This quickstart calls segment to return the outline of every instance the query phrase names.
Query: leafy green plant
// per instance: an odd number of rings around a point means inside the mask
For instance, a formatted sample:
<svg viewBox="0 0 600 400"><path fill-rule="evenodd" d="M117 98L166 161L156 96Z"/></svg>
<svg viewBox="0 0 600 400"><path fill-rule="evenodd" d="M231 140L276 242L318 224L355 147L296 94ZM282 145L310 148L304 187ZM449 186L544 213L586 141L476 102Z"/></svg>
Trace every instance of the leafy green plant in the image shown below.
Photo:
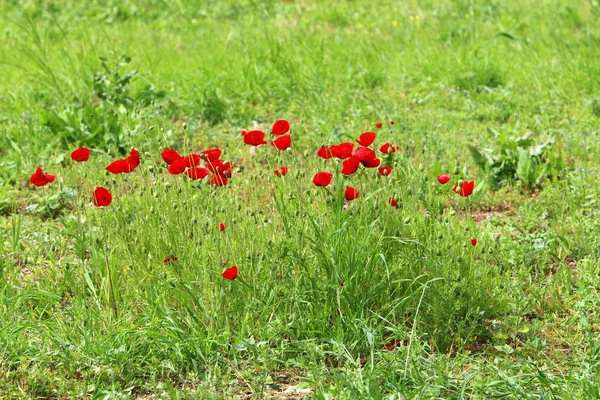
<svg viewBox="0 0 600 400"><path fill-rule="evenodd" d="M492 134L496 146L480 150L471 144L467 146L476 164L485 177L487 183L493 190L497 190L504 182L514 183L518 181L526 188L540 187L542 180L552 172L554 164L550 162L550 151L555 141L554 136L550 136L541 144L535 144L532 132L520 137L510 136L504 132L499 132L492 128L487 129ZM561 161L557 159L555 163Z"/></svg>

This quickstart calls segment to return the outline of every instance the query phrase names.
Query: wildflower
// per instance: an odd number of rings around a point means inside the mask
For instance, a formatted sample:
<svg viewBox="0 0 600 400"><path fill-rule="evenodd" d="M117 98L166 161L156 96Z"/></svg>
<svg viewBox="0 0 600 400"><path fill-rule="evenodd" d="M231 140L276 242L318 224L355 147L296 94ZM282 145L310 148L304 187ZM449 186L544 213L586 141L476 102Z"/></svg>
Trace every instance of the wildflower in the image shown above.
<svg viewBox="0 0 600 400"><path fill-rule="evenodd" d="M470 241L472 246L476 246L478 242L476 238L472 238Z"/></svg>
<svg viewBox="0 0 600 400"><path fill-rule="evenodd" d="M361 162L368 162L376 159L377 157L376 153L372 150L370 148L364 147L358 147L354 152L354 156L358 158Z"/></svg>
<svg viewBox="0 0 600 400"><path fill-rule="evenodd" d="M222 149L214 148L216 149L205 150L200 153L200 157L206 162L211 162L215 161L219 159L222 153Z"/></svg>
<svg viewBox="0 0 600 400"><path fill-rule="evenodd" d="M374 142L376 138L376 134L373 132L365 132L355 141L362 146L366 147L370 145Z"/></svg>
<svg viewBox="0 0 600 400"><path fill-rule="evenodd" d="M51 183L55 181L55 175L47 174L45 174L41 168L42 167L38 167L35 172L30 178L30 183L38 187L44 186L49 183Z"/></svg>
<svg viewBox="0 0 600 400"><path fill-rule="evenodd" d="M105 207L111 204L112 200L112 196L110 192L106 189L102 187L99 187L95 189L93 196L93 204L97 207Z"/></svg>
<svg viewBox="0 0 600 400"><path fill-rule="evenodd" d="M186 170L187 166L187 161L185 157L181 157L175 161L171 164L169 165L167 169L169 173L175 175L183 173Z"/></svg>
<svg viewBox="0 0 600 400"><path fill-rule="evenodd" d="M274 140L271 144L279 150L285 150L291 147L291 137L288 133L288 135L281 136Z"/></svg>
<svg viewBox="0 0 600 400"><path fill-rule="evenodd" d="M220 231L222 232L226 230L226 225L224 223L220 223L219 228Z"/></svg>
<svg viewBox="0 0 600 400"><path fill-rule="evenodd" d="M127 158L123 159L119 159L114 161L105 168L108 171L114 174L129 173L136 169L140 162L140 155L138 150L134 148L131 150L130 154Z"/></svg>
<svg viewBox="0 0 600 400"><path fill-rule="evenodd" d="M189 178L193 180L203 179L208 176L210 172L207 168L201 167L193 167L195 168L190 168L185 171L185 175Z"/></svg>
<svg viewBox="0 0 600 400"><path fill-rule="evenodd" d="M71 153L71 159L78 162L84 162L88 160L91 154L91 153L90 149L86 148L78 148Z"/></svg>
<svg viewBox="0 0 600 400"><path fill-rule="evenodd" d="M389 123L391 124L389 125L393 125L396 123L392 120L391 119Z"/></svg>
<svg viewBox="0 0 600 400"><path fill-rule="evenodd" d="M344 196L347 201L350 201L355 199L359 197L360 193L359 191L352 187L347 187L345 191L345 195Z"/></svg>
<svg viewBox="0 0 600 400"><path fill-rule="evenodd" d="M361 163L359 158L355 156L351 156L351 157L342 162L343 169L342 167L341 173L345 175L351 175L355 173L358 169Z"/></svg>
<svg viewBox="0 0 600 400"><path fill-rule="evenodd" d="M449 175L446 174L442 175L436 176L439 183L443 185L447 183L451 180L451 177Z"/></svg>
<svg viewBox="0 0 600 400"><path fill-rule="evenodd" d="M234 266L231 267L227 269L222 273L222 277L229 280L233 280L237 278L238 274L238 267L234 265Z"/></svg>
<svg viewBox="0 0 600 400"><path fill-rule="evenodd" d="M169 165L171 165L176 161L181 158L182 158L180 154L175 150L170 148L166 148L161 154L161 158Z"/></svg>
<svg viewBox="0 0 600 400"><path fill-rule="evenodd" d="M394 145L393 145L389 143L385 143L380 147L380 151L385 154L390 155L395 152L401 147Z"/></svg>
<svg viewBox="0 0 600 400"><path fill-rule="evenodd" d="M382 122L377 122L376 124L375 122L375 127L379 129L382 128L383 124Z"/></svg>
<svg viewBox="0 0 600 400"><path fill-rule="evenodd" d="M290 131L290 125L288 121L286 120L278 120L273 124L271 132L274 135L279 135L284 134Z"/></svg>
<svg viewBox="0 0 600 400"><path fill-rule="evenodd" d="M316 186L326 187L330 184L333 177L333 174L329 172L318 172L313 178L313 184Z"/></svg>
<svg viewBox="0 0 600 400"><path fill-rule="evenodd" d="M171 257L166 257L163 261L164 264L170 264L172 262L178 261L178 258L175 256L169 256Z"/></svg>
<svg viewBox="0 0 600 400"><path fill-rule="evenodd" d="M396 199L394 198L390 198L388 201L389 204L393 207L397 207L398 205L398 203Z"/></svg>
<svg viewBox="0 0 600 400"><path fill-rule="evenodd" d="M340 159L345 159L349 158L352 154L353 148L354 148L354 144L350 142L346 142L338 145L333 145L330 147L332 155L337 158Z"/></svg>
<svg viewBox="0 0 600 400"><path fill-rule="evenodd" d="M261 131L257 130L253 130L248 132L244 135L244 143L253 146L257 146L268 143L264 140L265 134L265 133Z"/></svg>
<svg viewBox="0 0 600 400"><path fill-rule="evenodd" d="M288 167L282 166L274 171L275 175L281 177L286 176L289 171Z"/></svg>
<svg viewBox="0 0 600 400"><path fill-rule="evenodd" d="M467 197L472 194L474 187L474 181L467 181L462 182L462 186L460 182L453 187L453 191L457 193L462 197Z"/></svg>
<svg viewBox="0 0 600 400"><path fill-rule="evenodd" d="M361 161L361 162L365 168L376 168L380 166L381 162L381 160L377 158L376 158L374 159L373 159L365 161Z"/></svg>
<svg viewBox="0 0 600 400"><path fill-rule="evenodd" d="M385 166L381 168L378 171L381 176L388 176L391 174L392 170L393 169L389 166Z"/></svg>
<svg viewBox="0 0 600 400"><path fill-rule="evenodd" d="M317 156L324 159L328 159L332 157L333 157L333 155L330 146L321 146L321 147L317 152Z"/></svg>
<svg viewBox="0 0 600 400"><path fill-rule="evenodd" d="M228 182L228 178L224 176L222 176L218 174L213 174L210 179L210 183L213 185L218 186L226 186Z"/></svg>

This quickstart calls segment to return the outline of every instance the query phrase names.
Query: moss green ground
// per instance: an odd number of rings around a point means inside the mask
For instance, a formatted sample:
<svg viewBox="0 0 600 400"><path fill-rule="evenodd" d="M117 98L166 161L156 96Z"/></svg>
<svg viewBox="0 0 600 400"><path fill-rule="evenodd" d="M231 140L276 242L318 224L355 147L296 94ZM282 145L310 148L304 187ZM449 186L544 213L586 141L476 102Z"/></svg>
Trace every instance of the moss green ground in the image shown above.
<svg viewBox="0 0 600 400"><path fill-rule="evenodd" d="M8 0L0 3L0 398L302 398L327 399L474 398L591 399L600 397L599 292L600 223L598 218L600 151L600 7L599 1L257 1ZM483 184L465 201L434 179L439 173L484 182L466 146L498 147L493 131L519 137L531 132L536 143L555 137L547 162L552 167L536 192L510 180L495 191ZM313 155L319 145L351 140L383 120L376 144L389 141L402 147L390 161L394 172L384 179L373 170L345 179L337 175L329 191L311 186L314 172L336 168ZM158 154L167 146L185 153L220 146L224 158L234 162L234 174L228 187L216 188L167 174ZM278 154L268 145L253 153L241 144L241 129L265 128L281 117L292 122L293 152ZM135 146L142 152L142 165L130 175L108 176L102 168ZM114 202L104 210L91 206L91 191L100 184L113 191ZM38 165L58 177L54 184L36 189L27 181ZM94 150L90 162L74 165L68 154L81 145ZM346 184L359 188L362 197L345 206L338 195ZM240 277L232 282L221 279L222 265L240 268ZM282 164L291 168L285 179L277 179L271 171ZM179 261L166 266L162 259L173 254ZM400 200L398 209L386 204L390 196Z"/></svg>

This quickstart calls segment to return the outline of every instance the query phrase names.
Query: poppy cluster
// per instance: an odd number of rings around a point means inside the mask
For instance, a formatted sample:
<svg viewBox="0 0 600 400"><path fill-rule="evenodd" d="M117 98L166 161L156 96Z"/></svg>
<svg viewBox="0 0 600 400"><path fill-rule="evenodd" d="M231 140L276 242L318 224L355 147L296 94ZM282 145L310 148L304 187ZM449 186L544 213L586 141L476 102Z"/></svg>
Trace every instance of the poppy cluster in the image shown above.
<svg viewBox="0 0 600 400"><path fill-rule="evenodd" d="M286 120L278 120L272 125L271 134L276 137L271 143L272 146L281 151L286 150L291 147L291 135L287 132L290 132L290 123ZM268 143L265 139L266 133L260 130L244 131L242 133L244 143L251 146L259 146Z"/></svg>
<svg viewBox="0 0 600 400"><path fill-rule="evenodd" d="M206 150L198 154L192 153L184 156L180 155L177 151L171 148L167 148L161 153L161 157L167 165L167 170L171 175L185 174L190 180L199 180L210 176L209 181L212 185L219 186L226 186L232 174L232 164L220 159L223 150L217 148Z"/></svg>

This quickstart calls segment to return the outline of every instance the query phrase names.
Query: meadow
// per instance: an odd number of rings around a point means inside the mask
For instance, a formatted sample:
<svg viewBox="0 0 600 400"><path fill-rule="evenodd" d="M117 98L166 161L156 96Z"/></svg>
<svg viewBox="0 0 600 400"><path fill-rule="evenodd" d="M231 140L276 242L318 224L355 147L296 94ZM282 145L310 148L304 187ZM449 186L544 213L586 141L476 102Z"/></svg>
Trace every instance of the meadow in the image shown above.
<svg viewBox="0 0 600 400"><path fill-rule="evenodd" d="M600 218L600 3L596 0L276 1L272 0L3 0L0 6L0 399L152 399L600 399Z"/></svg>

